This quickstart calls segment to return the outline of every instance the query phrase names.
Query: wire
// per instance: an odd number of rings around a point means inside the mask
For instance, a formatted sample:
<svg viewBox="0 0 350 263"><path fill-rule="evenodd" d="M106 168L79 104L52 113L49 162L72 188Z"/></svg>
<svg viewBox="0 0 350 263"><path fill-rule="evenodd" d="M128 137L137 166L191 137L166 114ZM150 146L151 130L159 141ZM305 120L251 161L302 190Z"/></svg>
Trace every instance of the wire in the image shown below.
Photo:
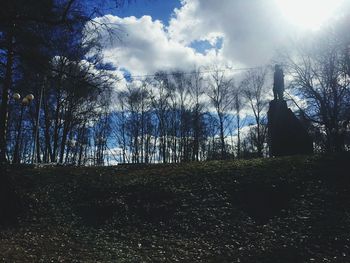
<svg viewBox="0 0 350 263"><path fill-rule="evenodd" d="M190 75L208 73L216 72L233 71L245 71L258 69L271 65L264 65L260 66L252 67L239 68L235 68L215 69L198 71L194 70L189 72L179 71L174 70L173 72L164 73L163 71L162 75L165 76L171 76L175 74L186 75ZM150 77L154 77L158 75L156 74L150 74L138 75L124 74L123 78L119 79L124 79L128 81L133 80L144 79Z"/></svg>

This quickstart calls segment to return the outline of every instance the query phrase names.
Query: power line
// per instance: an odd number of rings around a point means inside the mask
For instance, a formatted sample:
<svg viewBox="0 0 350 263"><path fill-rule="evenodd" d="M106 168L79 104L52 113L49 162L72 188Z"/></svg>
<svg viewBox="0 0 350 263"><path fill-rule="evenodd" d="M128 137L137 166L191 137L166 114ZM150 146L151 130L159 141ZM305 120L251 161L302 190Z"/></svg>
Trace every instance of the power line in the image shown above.
<svg viewBox="0 0 350 263"><path fill-rule="evenodd" d="M162 76L172 76L175 74L184 75L188 75L201 74L217 72L234 71L245 71L258 69L269 66L271 65L263 65L261 66L252 67L232 68L219 69L201 70L195 70L187 72L179 70L173 70L173 72L162 72ZM124 79L128 81L131 80L138 80L157 76L159 74L150 74L138 75L126 74L126 77L125 75L120 79Z"/></svg>

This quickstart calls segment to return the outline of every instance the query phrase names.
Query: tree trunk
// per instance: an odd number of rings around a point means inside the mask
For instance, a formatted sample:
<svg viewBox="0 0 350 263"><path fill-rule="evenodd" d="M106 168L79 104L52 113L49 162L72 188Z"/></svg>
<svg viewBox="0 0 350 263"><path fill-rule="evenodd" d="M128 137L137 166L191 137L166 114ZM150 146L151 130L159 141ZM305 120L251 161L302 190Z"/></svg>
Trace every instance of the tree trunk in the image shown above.
<svg viewBox="0 0 350 263"><path fill-rule="evenodd" d="M225 141L224 132L224 125L223 118L220 114L219 116L220 128L220 133L221 149L221 158L222 160L226 159Z"/></svg>
<svg viewBox="0 0 350 263"><path fill-rule="evenodd" d="M241 145L240 130L240 120L239 111L237 114L237 158L240 158L241 154Z"/></svg>
<svg viewBox="0 0 350 263"><path fill-rule="evenodd" d="M65 120L63 130L61 142L60 149L59 163L63 163L65 149L66 147L67 139L69 132L71 121L71 116L67 116L67 119ZM69 107L67 111L69 115L71 113Z"/></svg>
<svg viewBox="0 0 350 263"><path fill-rule="evenodd" d="M7 51L7 56L5 76L3 86L2 94L2 98L0 110L0 162L6 162L7 140L7 129L8 113L8 109L9 91L11 90L12 84L13 65L14 61L14 41L13 43L14 34L13 30L14 24L9 31L6 37Z"/></svg>
<svg viewBox="0 0 350 263"><path fill-rule="evenodd" d="M20 163L20 142L21 138L22 122L24 109L24 105L21 105L21 108L20 117L17 129L17 134L15 143L15 147L13 157L13 163L18 164Z"/></svg>
<svg viewBox="0 0 350 263"><path fill-rule="evenodd" d="M54 162L58 161L57 160L58 142L59 136L59 121L60 123L59 117L61 104L60 101L60 89L58 89L57 94L56 104L55 119L54 129L53 142L53 152L51 161Z"/></svg>
<svg viewBox="0 0 350 263"><path fill-rule="evenodd" d="M45 148L44 162L49 162L49 157L52 162L54 159L54 155L52 151L51 143L50 130L51 125L50 122L50 118L47 105L44 101L44 109L45 127Z"/></svg>
<svg viewBox="0 0 350 263"><path fill-rule="evenodd" d="M257 123L257 146L258 156L261 157L262 155L262 149L261 134L260 122L260 118L258 118Z"/></svg>

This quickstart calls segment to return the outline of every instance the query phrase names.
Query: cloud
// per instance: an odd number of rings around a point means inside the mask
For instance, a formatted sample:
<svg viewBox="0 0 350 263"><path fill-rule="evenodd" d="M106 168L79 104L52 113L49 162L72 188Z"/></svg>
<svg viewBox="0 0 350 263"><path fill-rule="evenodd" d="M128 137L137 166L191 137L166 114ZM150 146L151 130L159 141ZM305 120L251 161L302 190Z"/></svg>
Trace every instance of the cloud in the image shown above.
<svg viewBox="0 0 350 263"><path fill-rule="evenodd" d="M174 40L170 37L164 25L158 20L154 20L149 16L144 16L138 19L134 17L120 18L116 16L106 15L106 16L94 19L96 22L105 24L116 33L111 36L107 31L103 34L101 40L104 46L104 52L105 60L129 71L134 75L145 74L152 74L158 70L165 70L178 69L189 70L199 65L208 65L220 61L220 56L213 50L202 54L187 46Z"/></svg>
<svg viewBox="0 0 350 263"><path fill-rule="evenodd" d="M279 45L285 41L288 33L283 29L286 25L277 8L273 4L273 0L262 1L260 0L221 0L219 5L216 0L208 0L204 1L194 0L183 0L183 8L175 10L175 17L171 19L169 26L169 33L172 38L181 43L187 44L198 39L205 40L211 40L220 37L224 37L224 43L222 53L223 56L237 64L242 64L251 66L267 62L272 56L274 51Z"/></svg>
<svg viewBox="0 0 350 263"><path fill-rule="evenodd" d="M189 70L195 67L212 65L249 66L254 66L269 62L276 48L287 39L287 32L283 29L285 25L276 7L272 4L274 0L263 1L259 0L222 0L219 5L216 0L201 1L197 0L181 0L182 7L175 10L168 27L158 20L154 20L149 15L138 18L132 16L123 18L116 16L108 15L94 19L98 23L107 24L111 31L105 30L101 38L104 45L104 53L106 61L126 69L134 75L151 74L158 70L182 69ZM204 53L199 44L208 43L209 48Z"/></svg>
<svg viewBox="0 0 350 263"><path fill-rule="evenodd" d="M181 0L181 7L175 10L167 26L160 21L148 16L137 18L132 16L123 18L111 15L96 18L95 22L107 24L110 30L102 30L100 39L104 46L104 54L106 62L110 62L120 69L125 69L134 75L152 74L159 70L181 69L187 71L191 70L195 67L214 65L221 67L228 65L232 67L247 67L264 65L270 63L277 50L285 46L292 38L306 32L301 32L299 28L290 24L277 3L283 0L232 0Z"/></svg>

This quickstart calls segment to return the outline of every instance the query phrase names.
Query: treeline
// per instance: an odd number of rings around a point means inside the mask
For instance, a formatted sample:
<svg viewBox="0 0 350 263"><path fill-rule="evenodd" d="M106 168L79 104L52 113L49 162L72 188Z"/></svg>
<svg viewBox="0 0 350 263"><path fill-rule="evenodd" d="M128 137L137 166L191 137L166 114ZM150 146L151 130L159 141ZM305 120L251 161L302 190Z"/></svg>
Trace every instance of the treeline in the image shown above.
<svg viewBox="0 0 350 263"><path fill-rule="evenodd" d="M266 113L270 90L268 79L267 70L262 68L249 71L239 83L235 83L234 79L223 70L215 68L204 73L198 70L188 73L179 71L171 72L159 72L152 78L127 84L124 90L118 92L114 100L116 108L110 117L110 130L109 143L115 147L107 153L121 162L144 163L157 162L172 163L214 159L224 159L259 156L267 155L267 130ZM247 112L251 113L252 117L247 117ZM244 128L244 137L240 134Z"/></svg>

